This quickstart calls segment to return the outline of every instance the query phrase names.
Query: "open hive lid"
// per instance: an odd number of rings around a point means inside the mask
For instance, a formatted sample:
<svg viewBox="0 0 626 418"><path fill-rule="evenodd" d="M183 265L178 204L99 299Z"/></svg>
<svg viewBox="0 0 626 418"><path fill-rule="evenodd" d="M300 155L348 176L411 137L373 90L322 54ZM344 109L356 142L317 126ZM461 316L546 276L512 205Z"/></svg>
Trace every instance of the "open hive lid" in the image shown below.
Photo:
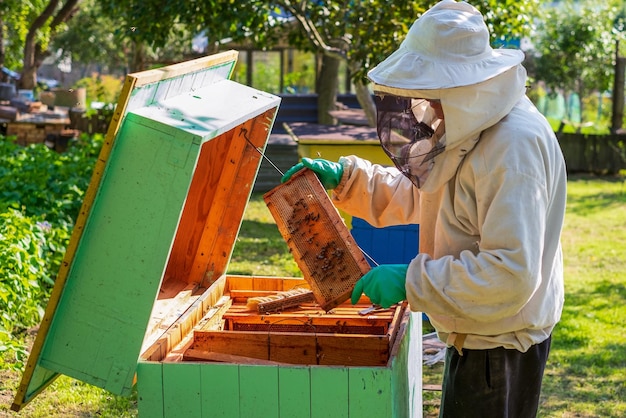
<svg viewBox="0 0 626 418"><path fill-rule="evenodd" d="M118 394L128 395L131 391L137 363L153 306L158 299L185 289L205 288L226 272L243 216L280 101L278 97L230 81L237 59L236 50L162 68L128 75L98 160L50 299L12 408L17 412L62 373Z"/></svg>

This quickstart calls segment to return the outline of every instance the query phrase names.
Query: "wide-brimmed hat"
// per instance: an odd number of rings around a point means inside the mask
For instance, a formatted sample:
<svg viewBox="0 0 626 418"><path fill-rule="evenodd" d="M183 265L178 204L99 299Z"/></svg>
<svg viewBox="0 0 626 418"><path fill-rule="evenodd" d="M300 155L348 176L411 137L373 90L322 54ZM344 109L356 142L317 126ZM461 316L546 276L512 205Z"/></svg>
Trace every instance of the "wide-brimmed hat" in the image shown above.
<svg viewBox="0 0 626 418"><path fill-rule="evenodd" d="M522 51L511 49L493 49L489 43L489 33L483 17L477 9L465 2L457 2L453 0L442 0L416 20L398 49L368 73L368 78L375 83L374 91L394 91L398 89L423 90L450 88L476 84L492 78L521 63L525 57Z"/></svg>

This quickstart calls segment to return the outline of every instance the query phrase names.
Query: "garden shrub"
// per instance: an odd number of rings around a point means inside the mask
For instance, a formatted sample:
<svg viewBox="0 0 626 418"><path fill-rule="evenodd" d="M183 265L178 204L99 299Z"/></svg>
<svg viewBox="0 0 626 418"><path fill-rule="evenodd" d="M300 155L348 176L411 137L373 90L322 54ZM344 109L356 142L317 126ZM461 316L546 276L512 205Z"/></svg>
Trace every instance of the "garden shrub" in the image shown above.
<svg viewBox="0 0 626 418"><path fill-rule="evenodd" d="M91 137L83 136L69 146L66 152L60 153L51 150L43 144L36 144L26 147L18 146L10 140L0 137L0 353L0 367L22 368L26 355L26 332L40 322L63 257L98 155L102 144L102 135Z"/></svg>
<svg viewBox="0 0 626 418"><path fill-rule="evenodd" d="M53 228L48 222L25 216L18 210L10 209L0 215L0 296L0 352L10 350L16 351L15 365L20 365L23 353L21 340L27 330L38 324L42 319L45 306L54 283L52 276L58 271L69 236L69 232L66 227Z"/></svg>

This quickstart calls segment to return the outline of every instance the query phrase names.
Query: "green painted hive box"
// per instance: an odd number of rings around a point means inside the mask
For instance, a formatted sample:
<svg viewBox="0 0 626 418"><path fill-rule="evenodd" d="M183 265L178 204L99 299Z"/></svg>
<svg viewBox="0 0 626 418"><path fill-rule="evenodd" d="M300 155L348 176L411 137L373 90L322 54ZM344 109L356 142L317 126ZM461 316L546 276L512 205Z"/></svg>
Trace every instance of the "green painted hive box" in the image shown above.
<svg viewBox="0 0 626 418"><path fill-rule="evenodd" d="M276 293L308 284L300 278L234 276L225 274L281 98L231 81L238 54L234 50L194 60L127 76L121 95L44 317L12 407L17 412L61 374L128 396L136 387L140 417L291 417L421 417L421 319L401 304L386 312L359 315L360 305L340 307L329 313L319 312L302 319L302 313L263 316L243 308L248 297ZM418 336L416 343L409 344L411 334Z"/></svg>

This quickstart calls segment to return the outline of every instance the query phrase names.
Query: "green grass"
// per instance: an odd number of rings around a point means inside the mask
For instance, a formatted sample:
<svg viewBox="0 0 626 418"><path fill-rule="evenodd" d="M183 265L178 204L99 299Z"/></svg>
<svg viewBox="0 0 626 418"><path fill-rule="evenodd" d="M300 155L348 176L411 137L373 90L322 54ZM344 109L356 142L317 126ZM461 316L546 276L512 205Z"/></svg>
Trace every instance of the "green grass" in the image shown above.
<svg viewBox="0 0 626 418"><path fill-rule="evenodd" d="M254 194L251 199L246 211L229 266L228 272L232 274L277 276L290 277L303 277L276 225L260 194Z"/></svg>
<svg viewBox="0 0 626 418"><path fill-rule="evenodd" d="M126 418L137 417L136 396L128 398L114 395L102 389L95 387L65 376L61 376L49 387L18 414L8 411L21 376L17 372L2 371L0 375L0 417L13 418L27 417L32 418L78 418L91 417L114 418Z"/></svg>
<svg viewBox="0 0 626 418"><path fill-rule="evenodd" d="M566 300L562 318L554 333L553 345L544 383L542 406L543 416L556 417L626 417L626 299L626 186L623 179L599 179L581 176L571 178L569 184L567 212L563 236Z"/></svg>
<svg viewBox="0 0 626 418"><path fill-rule="evenodd" d="M569 183L567 215L563 235L563 247L565 259L566 303L561 321L554 332L552 349L545 376L539 417L626 417L626 282L626 185L623 180L580 176L572 176ZM300 276L299 271L260 196L255 194L247 210L229 269L229 273L279 276ZM62 376L46 391L29 405L22 416L35 417L136 417L136 401L111 395L107 392ZM19 381L19 376L16 372L0 371L0 417L17 416L6 412ZM425 417L437 416L440 392L424 392ZM440 384L442 366L424 367L424 382Z"/></svg>

